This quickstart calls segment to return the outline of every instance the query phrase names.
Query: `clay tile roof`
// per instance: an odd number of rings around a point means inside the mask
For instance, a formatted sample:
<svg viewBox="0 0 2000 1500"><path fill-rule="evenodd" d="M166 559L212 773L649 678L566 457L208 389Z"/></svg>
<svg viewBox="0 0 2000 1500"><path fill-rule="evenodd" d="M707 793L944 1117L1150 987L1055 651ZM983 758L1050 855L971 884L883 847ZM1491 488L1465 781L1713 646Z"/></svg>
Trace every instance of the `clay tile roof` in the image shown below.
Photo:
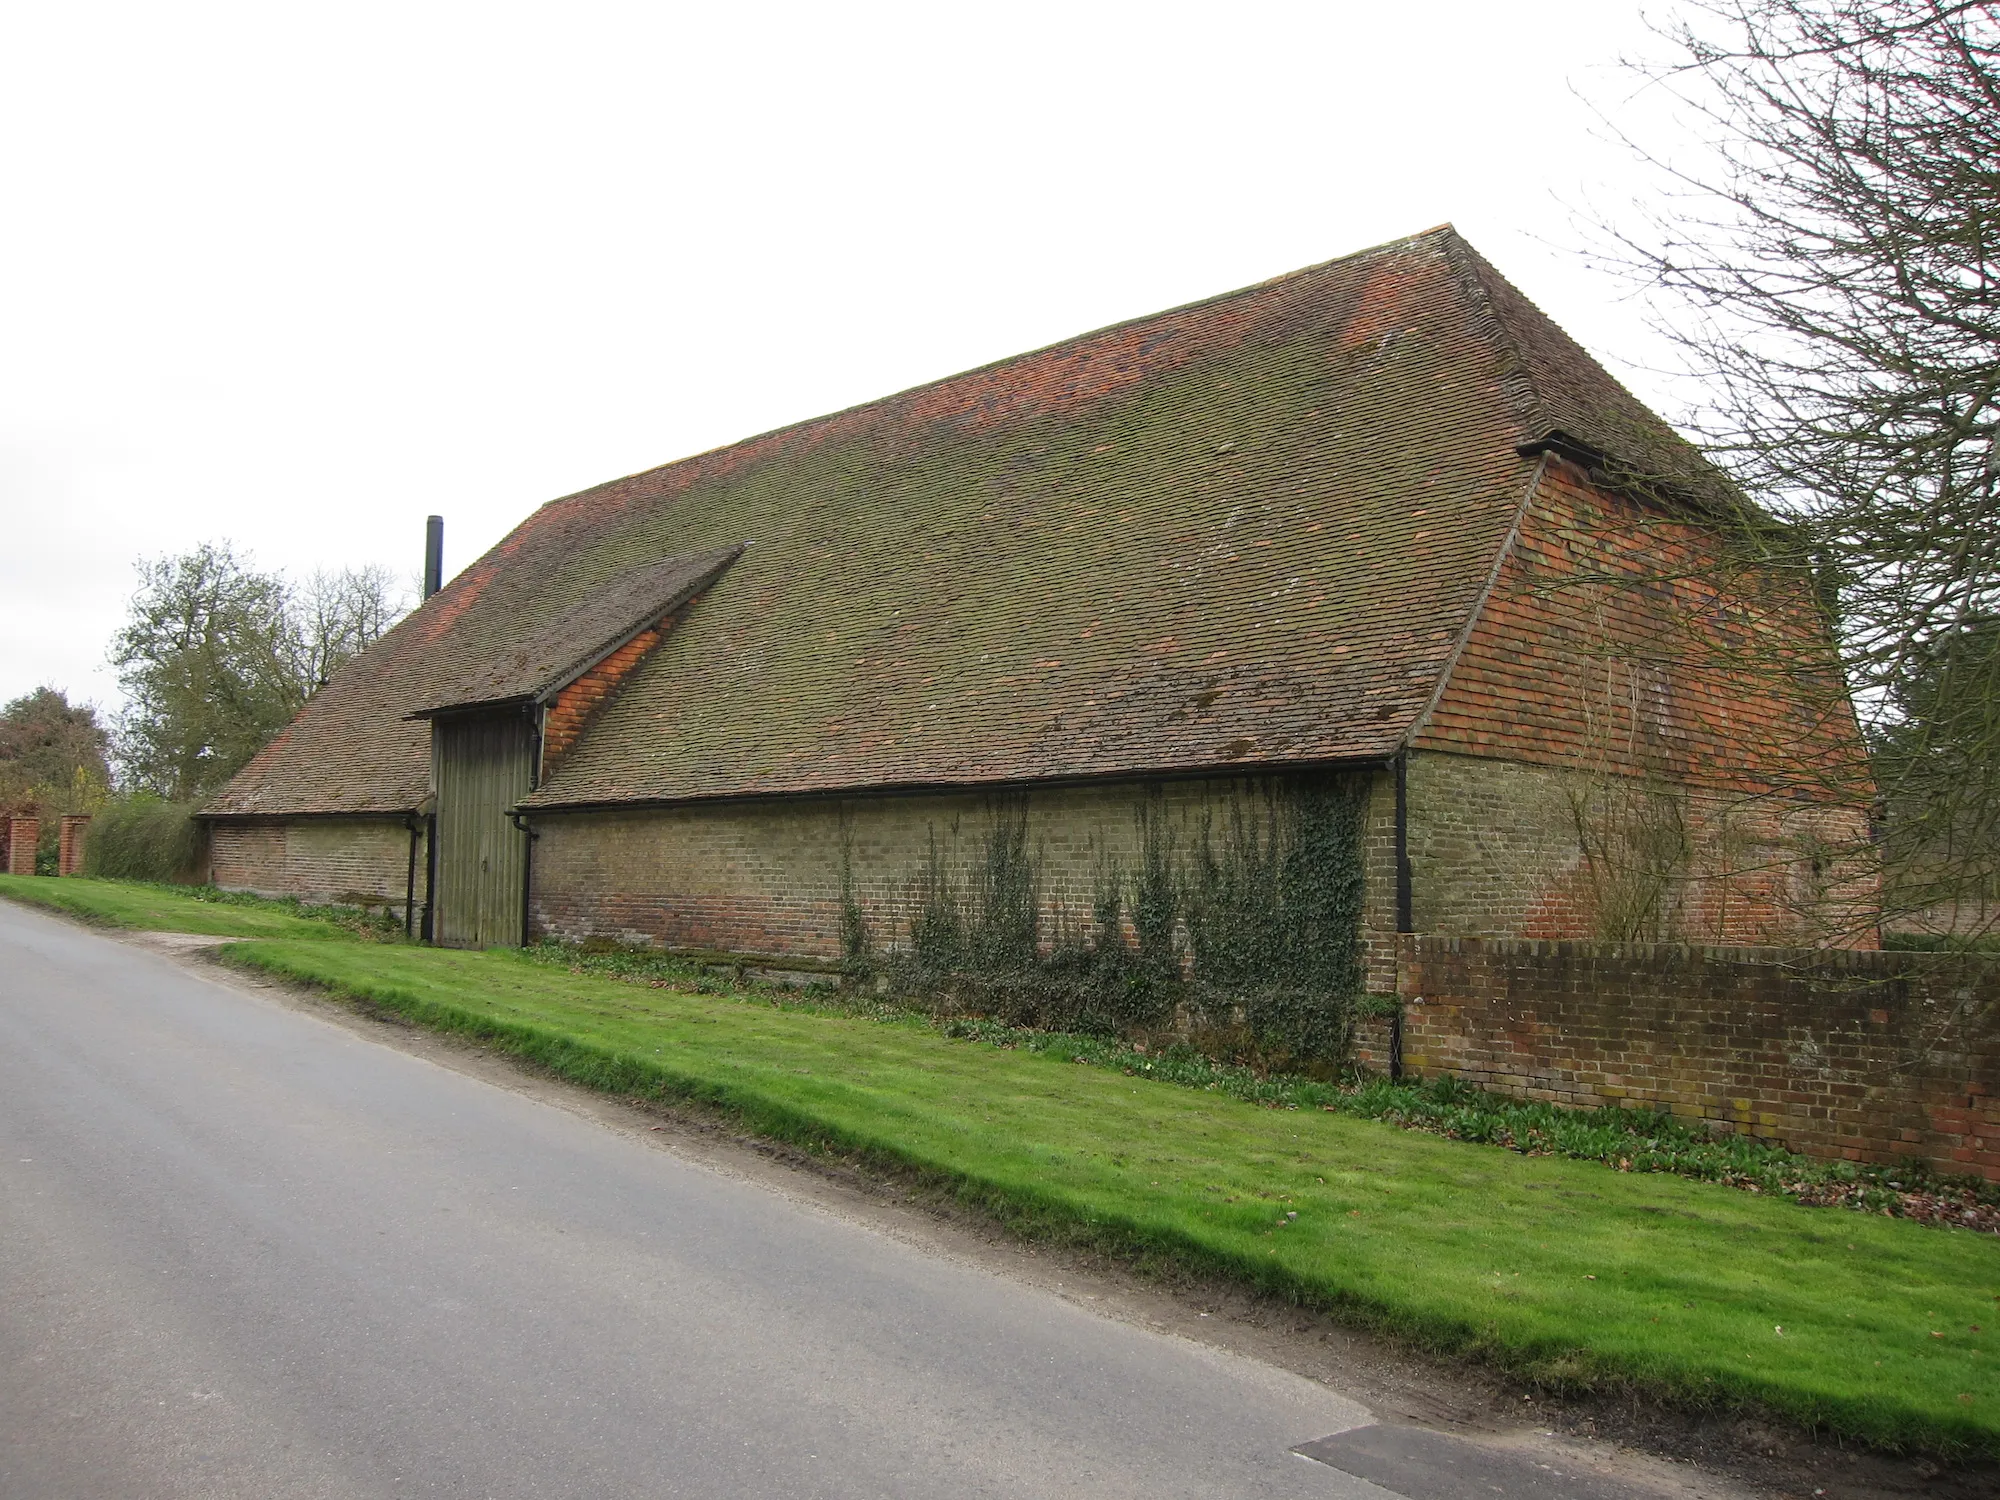
<svg viewBox="0 0 2000 1500"><path fill-rule="evenodd" d="M1402 745L1436 688L1520 507L1538 446L1616 455L1645 473L1698 464L1692 450L1445 227L1208 300L1129 322L549 502L338 676L207 808L213 816L390 811L414 807L429 786L428 725L404 717L455 698L473 677L513 689L562 652L536 644L571 612L643 569L746 541L749 547L635 669L530 801L545 806L1253 769L1382 758Z"/></svg>
<svg viewBox="0 0 2000 1500"><path fill-rule="evenodd" d="M408 717L423 718L451 710L545 701L638 633L699 595L744 551L737 545L672 558L634 569L610 582L545 626L438 692L433 700L414 709Z"/></svg>

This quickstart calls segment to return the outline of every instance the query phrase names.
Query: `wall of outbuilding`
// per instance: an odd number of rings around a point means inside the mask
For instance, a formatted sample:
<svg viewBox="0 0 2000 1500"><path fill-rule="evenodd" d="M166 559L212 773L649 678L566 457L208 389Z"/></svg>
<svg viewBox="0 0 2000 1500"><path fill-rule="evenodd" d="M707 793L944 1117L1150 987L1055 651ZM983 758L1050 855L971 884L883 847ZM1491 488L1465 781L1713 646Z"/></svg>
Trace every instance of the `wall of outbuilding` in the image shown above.
<svg viewBox="0 0 2000 1500"><path fill-rule="evenodd" d="M1643 777L1471 755L1417 752L1408 770L1414 931L1443 936L1864 948L1877 947L1875 890L1865 810L1833 802L1747 797Z"/></svg>
<svg viewBox="0 0 2000 1500"><path fill-rule="evenodd" d="M1571 463L1551 458L1521 515L1518 534L1415 742L1410 774L1416 931L1456 936L1874 947L1877 900L1869 810L1873 795L1857 725L1812 589L1789 573L1763 570L1721 529L1683 508L1654 505L1604 489Z"/></svg>
<svg viewBox="0 0 2000 1500"><path fill-rule="evenodd" d="M536 815L530 922L535 935L833 959L841 954L843 869L878 947L906 943L934 840L947 879L969 892L993 821L1014 797L962 793L759 800ZM1603 779L1570 769L1476 756L1415 752L1407 772L1414 928L1425 934L1589 941L1604 938L1607 888L1647 874L1607 868L1585 850L1578 810L1603 794ZM1828 869L1816 883L1801 881L1809 846L1839 847L1855 837L1848 810L1783 803L1753 805L1680 792L1688 847L1684 867L1664 873L1657 920L1625 940L1872 947L1867 884ZM1116 868L1129 889L1141 862L1141 816L1166 829L1180 858L1241 808L1255 817L1288 778L1234 777L1067 786L1019 794L1040 866L1044 943L1087 931L1104 871ZM402 818L219 822L212 832L213 881L226 889L402 910L411 838ZM1369 785L1363 852L1371 988L1394 988L1395 860L1393 776L1382 770L1357 772ZM424 900L425 852L419 840L417 901Z"/></svg>
<svg viewBox="0 0 2000 1500"><path fill-rule="evenodd" d="M878 948L907 944L933 850L950 884L965 892L975 883L989 833L1010 808L1025 808L1028 847L1039 859L1043 945L1090 931L1095 898L1107 871L1116 871L1129 889L1143 858L1142 818L1167 831L1180 857L1239 810L1256 819L1287 780L1236 778L1066 786L997 798L979 793L787 799L537 815L530 926L538 936L834 959L842 953L843 890L851 890ZM1387 774L1364 772L1368 796L1364 845L1370 929L1393 932L1393 793Z"/></svg>
<svg viewBox="0 0 2000 1500"><path fill-rule="evenodd" d="M401 915L406 896L412 836L404 819L400 817L322 818L284 821L216 822L210 832L212 882L220 888L311 902L386 907ZM419 834L417 853L417 901L422 903L426 854Z"/></svg>
<svg viewBox="0 0 2000 1500"><path fill-rule="evenodd" d="M1413 754L1407 773L1414 930L1442 935L1583 940L1597 939L1630 885L1654 881L1661 891L1644 940L1873 946L1866 880L1832 867L1815 883L1800 883L1807 847L1840 846L1856 837L1851 810L1784 803L1759 806L1620 780L1607 792L1602 778L1574 769L1436 752ZM950 882L967 891L976 879L987 833L1012 798L967 793L746 801L538 815L530 922L538 936L833 959L840 955L844 878L878 947L906 943L933 845ZM1044 945L1088 931L1103 872L1116 868L1129 888L1142 859L1141 816L1166 827L1181 858L1239 809L1257 812L1284 777L1097 784L1021 793L1041 874ZM1395 856L1393 775L1369 771L1364 847L1371 988L1394 988ZM1605 800L1627 795L1668 798L1684 823L1685 855L1671 870L1633 869L1602 847ZM1592 851L1579 824L1596 824Z"/></svg>

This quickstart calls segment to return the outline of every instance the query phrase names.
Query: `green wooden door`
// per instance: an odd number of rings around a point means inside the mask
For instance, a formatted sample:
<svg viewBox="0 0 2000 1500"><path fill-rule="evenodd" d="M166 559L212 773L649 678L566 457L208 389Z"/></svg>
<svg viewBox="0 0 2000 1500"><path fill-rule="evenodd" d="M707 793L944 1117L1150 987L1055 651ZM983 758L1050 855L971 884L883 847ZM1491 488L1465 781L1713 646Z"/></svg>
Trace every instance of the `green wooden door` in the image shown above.
<svg viewBox="0 0 2000 1500"><path fill-rule="evenodd" d="M535 733L525 713L434 720L434 759L437 794L437 851L434 940L442 946L477 948L522 944L528 837L514 825L506 812L532 789Z"/></svg>

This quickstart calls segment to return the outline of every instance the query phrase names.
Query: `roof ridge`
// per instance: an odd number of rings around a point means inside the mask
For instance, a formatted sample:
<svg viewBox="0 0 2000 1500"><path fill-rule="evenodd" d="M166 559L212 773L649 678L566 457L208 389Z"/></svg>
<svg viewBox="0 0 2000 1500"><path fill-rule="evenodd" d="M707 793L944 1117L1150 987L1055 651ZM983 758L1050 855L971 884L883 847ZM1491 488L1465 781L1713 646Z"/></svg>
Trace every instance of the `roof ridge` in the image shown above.
<svg viewBox="0 0 2000 1500"><path fill-rule="evenodd" d="M1498 346L1503 359L1501 381L1511 400L1522 429L1522 445L1543 440L1557 427L1535 377L1534 364L1510 322L1496 305L1489 276L1497 277L1498 273L1454 227L1448 224L1440 227L1439 239L1447 259L1478 321L1482 322Z"/></svg>
<svg viewBox="0 0 2000 1500"><path fill-rule="evenodd" d="M1501 353L1502 376L1523 431L1518 450L1528 457L1550 450L1586 466L1619 489L1675 498L1708 509L1730 486L1704 452L1634 392L1582 344L1449 225L1440 241L1468 298Z"/></svg>
<svg viewBox="0 0 2000 1500"><path fill-rule="evenodd" d="M924 381L863 401L754 433L553 498L538 509L547 509L588 494L653 476L734 450L807 430L968 379L1151 322L1218 305L1368 257L1384 254L1430 238L1464 241L1449 221L1431 228L1290 270L1222 292L1116 321Z"/></svg>

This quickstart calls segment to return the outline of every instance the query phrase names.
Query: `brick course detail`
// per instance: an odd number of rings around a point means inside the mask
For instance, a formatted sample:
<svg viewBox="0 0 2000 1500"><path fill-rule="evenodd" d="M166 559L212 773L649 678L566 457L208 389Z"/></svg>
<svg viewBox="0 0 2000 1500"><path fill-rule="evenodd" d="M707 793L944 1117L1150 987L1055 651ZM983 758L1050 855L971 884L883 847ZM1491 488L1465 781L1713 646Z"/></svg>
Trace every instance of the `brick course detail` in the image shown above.
<svg viewBox="0 0 2000 1500"><path fill-rule="evenodd" d="M89 815L71 814L62 816L59 829L58 876L80 876L83 872Z"/></svg>
<svg viewBox="0 0 2000 1500"><path fill-rule="evenodd" d="M41 822L35 817L12 816L4 821L4 848L6 872L13 875L32 876L36 873L35 863Z"/></svg>
<svg viewBox="0 0 2000 1500"><path fill-rule="evenodd" d="M1776 1141L1811 1155L1885 1165L1916 1157L1945 1172L2000 1177L2000 965L1925 953L1610 945L1425 936L1401 939L1398 964L1406 1067L1420 1075L1451 1074L1506 1095L1584 1107L1643 1106ZM1374 1037L1361 1060L1382 1066L1381 1038Z"/></svg>
<svg viewBox="0 0 2000 1500"><path fill-rule="evenodd" d="M293 897L309 902L385 907L400 915L405 901L411 835L402 819L329 819L263 823L220 822L214 825L210 840L211 878L218 887L274 897ZM424 899L425 851L420 841L417 850L417 901Z"/></svg>

